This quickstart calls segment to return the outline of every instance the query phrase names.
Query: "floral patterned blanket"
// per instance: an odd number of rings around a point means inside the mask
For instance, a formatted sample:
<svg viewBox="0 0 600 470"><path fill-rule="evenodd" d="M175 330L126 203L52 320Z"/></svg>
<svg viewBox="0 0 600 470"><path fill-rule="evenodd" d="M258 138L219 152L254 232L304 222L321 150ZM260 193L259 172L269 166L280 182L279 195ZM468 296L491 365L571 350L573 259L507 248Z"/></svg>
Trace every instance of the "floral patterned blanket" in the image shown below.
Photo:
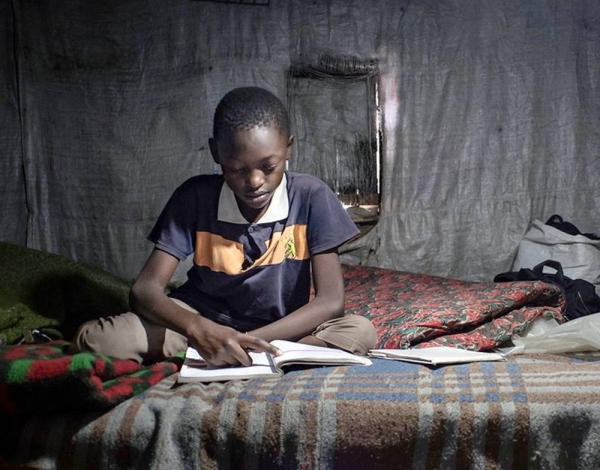
<svg viewBox="0 0 600 470"><path fill-rule="evenodd" d="M346 290L346 314L355 314L367 316L376 327L379 340L376 348L406 348L410 347L451 346L474 350L489 350L509 340L513 334L521 333L538 317L550 317L556 319L559 323L564 321L565 300L557 286L537 281L498 283L478 283L403 272L389 269L349 265L343 265Z"/></svg>

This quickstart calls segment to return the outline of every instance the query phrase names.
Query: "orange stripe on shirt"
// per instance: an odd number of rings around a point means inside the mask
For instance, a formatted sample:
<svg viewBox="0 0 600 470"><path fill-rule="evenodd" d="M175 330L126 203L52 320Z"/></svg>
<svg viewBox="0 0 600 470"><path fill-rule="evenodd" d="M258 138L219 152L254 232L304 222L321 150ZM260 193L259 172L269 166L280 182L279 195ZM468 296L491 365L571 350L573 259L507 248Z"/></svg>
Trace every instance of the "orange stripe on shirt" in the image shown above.
<svg viewBox="0 0 600 470"><path fill-rule="evenodd" d="M229 274L237 274L241 272L241 267L244 260L243 247L240 243L229 240L209 232L199 232L196 232L196 244L194 258L195 264L207 267L214 271L223 272Z"/></svg>
<svg viewBox="0 0 600 470"><path fill-rule="evenodd" d="M245 271L241 268L244 261L243 245L208 232L196 232L196 247L193 261L198 265L207 267L212 270L232 275L239 274ZM283 232L273 233L271 240L266 241L267 248L265 252L249 269L259 266L279 264L288 259L304 260L310 258L306 236L306 225L294 225L285 228Z"/></svg>

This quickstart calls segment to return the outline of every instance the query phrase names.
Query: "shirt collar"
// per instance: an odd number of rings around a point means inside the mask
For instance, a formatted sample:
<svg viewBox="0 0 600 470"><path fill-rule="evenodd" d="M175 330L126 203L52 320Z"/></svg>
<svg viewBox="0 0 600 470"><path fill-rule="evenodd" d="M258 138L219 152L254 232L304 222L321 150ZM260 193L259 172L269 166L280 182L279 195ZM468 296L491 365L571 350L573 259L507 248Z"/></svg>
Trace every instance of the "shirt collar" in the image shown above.
<svg viewBox="0 0 600 470"><path fill-rule="evenodd" d="M289 204L287 188L287 178L285 172L282 180L274 192L268 208L261 218L254 223L270 223L286 219L289 213ZM234 193L224 180L220 193L218 209L218 220L224 222L239 224L249 224L240 211Z"/></svg>

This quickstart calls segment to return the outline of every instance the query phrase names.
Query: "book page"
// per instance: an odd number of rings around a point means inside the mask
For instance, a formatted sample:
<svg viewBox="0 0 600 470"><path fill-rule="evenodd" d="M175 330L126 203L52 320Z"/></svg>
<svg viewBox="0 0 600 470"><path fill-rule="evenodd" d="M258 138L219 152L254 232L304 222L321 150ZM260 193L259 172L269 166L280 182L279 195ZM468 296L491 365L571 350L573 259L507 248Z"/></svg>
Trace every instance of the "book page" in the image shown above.
<svg viewBox="0 0 600 470"><path fill-rule="evenodd" d="M270 342L284 353L280 356L273 356L267 353L248 353L253 362L251 366L241 366L210 368L206 366L200 355L194 348L188 347L183 365L178 376L178 382L198 382L221 381L236 379L263 378L282 375L281 367L291 364L322 365L369 365L373 362L367 358L355 355L351 353L337 349L307 345L281 340Z"/></svg>
<svg viewBox="0 0 600 470"><path fill-rule="evenodd" d="M417 349L374 349L369 352L370 356L379 358L390 359L436 365L486 361L500 361L505 360L505 356L499 353L466 350L452 347L441 346L436 347Z"/></svg>
<svg viewBox="0 0 600 470"><path fill-rule="evenodd" d="M284 353L280 356L274 356L273 361L277 367L282 367L289 364L342 365L371 365L372 361L367 358L359 356L353 354L339 349L315 346L282 340L275 340L270 343L275 346Z"/></svg>
<svg viewBox="0 0 600 470"><path fill-rule="evenodd" d="M206 367L200 355L194 348L188 347L186 354L185 360L178 377L178 382L224 381L239 378L267 377L280 375L270 359L269 354L265 353L249 353L253 363L251 366L243 366L221 367L216 368Z"/></svg>

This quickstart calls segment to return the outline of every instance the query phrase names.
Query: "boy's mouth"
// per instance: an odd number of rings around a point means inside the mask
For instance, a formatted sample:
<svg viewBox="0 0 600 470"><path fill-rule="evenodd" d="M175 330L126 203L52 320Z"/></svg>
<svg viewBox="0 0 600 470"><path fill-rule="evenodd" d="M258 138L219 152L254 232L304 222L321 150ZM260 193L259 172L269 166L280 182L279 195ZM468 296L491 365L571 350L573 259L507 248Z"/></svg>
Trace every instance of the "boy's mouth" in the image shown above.
<svg viewBox="0 0 600 470"><path fill-rule="evenodd" d="M248 193L246 194L246 198L253 200L257 200L263 198L269 194L268 192L261 192L259 193Z"/></svg>
<svg viewBox="0 0 600 470"><path fill-rule="evenodd" d="M259 204L267 201L269 197L270 193L268 192L262 192L258 193L248 193L245 195L245 199L249 202L253 203L254 204Z"/></svg>

